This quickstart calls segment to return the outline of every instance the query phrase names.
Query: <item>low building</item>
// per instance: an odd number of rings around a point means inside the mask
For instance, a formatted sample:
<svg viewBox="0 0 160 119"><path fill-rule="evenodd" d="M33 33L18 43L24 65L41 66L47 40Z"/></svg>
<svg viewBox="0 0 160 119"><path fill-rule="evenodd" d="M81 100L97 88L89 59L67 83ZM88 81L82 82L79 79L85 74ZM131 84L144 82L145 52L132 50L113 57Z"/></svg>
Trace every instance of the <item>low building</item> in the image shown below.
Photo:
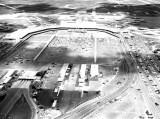
<svg viewBox="0 0 160 119"><path fill-rule="evenodd" d="M0 84L4 84L8 82L10 80L11 80L12 77L11 76L15 71L16 70L12 69L10 70L1 78L0 83Z"/></svg>
<svg viewBox="0 0 160 119"><path fill-rule="evenodd" d="M81 78L85 78L85 77L86 73L85 75L86 71L86 67L87 68L86 64L82 64L81 67L80 72L80 76Z"/></svg>
<svg viewBox="0 0 160 119"><path fill-rule="evenodd" d="M55 108L57 104L57 100L54 100L53 105L52 103L52 108Z"/></svg>
<svg viewBox="0 0 160 119"><path fill-rule="evenodd" d="M99 75L98 64L91 64L91 68L90 73L91 77L94 77Z"/></svg>

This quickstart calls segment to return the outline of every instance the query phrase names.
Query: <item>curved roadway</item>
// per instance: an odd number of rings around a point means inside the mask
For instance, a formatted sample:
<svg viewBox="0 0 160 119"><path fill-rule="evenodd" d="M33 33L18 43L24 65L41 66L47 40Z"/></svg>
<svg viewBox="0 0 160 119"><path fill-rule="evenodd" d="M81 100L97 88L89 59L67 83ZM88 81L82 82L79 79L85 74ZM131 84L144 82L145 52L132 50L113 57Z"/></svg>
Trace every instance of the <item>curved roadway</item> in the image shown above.
<svg viewBox="0 0 160 119"><path fill-rule="evenodd" d="M73 109L66 113L66 114L59 117L56 119L81 119L83 118L95 110L99 107L104 105L105 104L109 101L114 99L119 96L123 93L129 88L133 81L135 76L133 73L135 69L133 68L135 68L130 61L131 61L127 56L126 52L124 52L124 57L127 62L126 63L127 67L128 66L126 73L125 71L125 75L127 75L126 82L116 91L109 95L105 96L102 97L102 96L89 101L83 104L82 104L76 108ZM20 45L33 35L52 30L64 30L73 29L77 29L77 28L63 27L59 27L55 28L49 28L32 32L29 33L22 37L23 40L18 44L17 45L9 54L13 53L16 49L17 50ZM114 36L118 38L120 38L117 36L117 32L113 32L105 29L93 28L79 28L80 29L86 29L90 31L95 31L104 32ZM24 93L25 96L30 105L30 106L34 114L32 115L32 118L36 118L33 116L34 115L36 115L35 106L33 102L29 99L29 91L25 90ZM5 108L0 107L0 111L2 119L3 119L4 115L8 112L10 108L8 108L11 103L9 103L8 104L9 105L5 107L9 109L6 111L5 112ZM5 100L1 103L7 104L6 100L10 98L5 98ZM15 97L17 97L16 93L14 93L15 95ZM14 100L18 98L13 98L13 100ZM4 104L0 104L1 107ZM32 109L32 107L33 107L35 108ZM22 93L23 92L19 91L20 92ZM12 100L10 101L11 102L12 102ZM84 105L86 106L83 106Z"/></svg>
<svg viewBox="0 0 160 119"><path fill-rule="evenodd" d="M36 110L36 106L30 97L29 92L29 87L31 83L30 81L22 81L18 80L20 81L15 82L10 89L9 89L5 98L0 104L0 119L4 119L12 108L13 108L14 104L19 100L17 99L21 98L21 96L23 93L26 99L29 104L32 111L32 115L31 119L36 119L37 115Z"/></svg>
<svg viewBox="0 0 160 119"><path fill-rule="evenodd" d="M127 53L126 48L125 50L122 46L122 48L124 52L124 57L126 61L126 64L123 65L126 65L128 68L125 70L124 68L124 74L127 75L126 82L123 84L122 85L118 90L109 95L106 95L102 97L102 96L86 102L75 108L69 111L65 114L57 118L58 119L82 119L88 115L89 114L96 110L98 108L104 105L110 101L113 100L119 96L123 93L129 88L132 83L132 82L135 78L135 74L134 74L136 70L135 71L135 66L132 60Z"/></svg>

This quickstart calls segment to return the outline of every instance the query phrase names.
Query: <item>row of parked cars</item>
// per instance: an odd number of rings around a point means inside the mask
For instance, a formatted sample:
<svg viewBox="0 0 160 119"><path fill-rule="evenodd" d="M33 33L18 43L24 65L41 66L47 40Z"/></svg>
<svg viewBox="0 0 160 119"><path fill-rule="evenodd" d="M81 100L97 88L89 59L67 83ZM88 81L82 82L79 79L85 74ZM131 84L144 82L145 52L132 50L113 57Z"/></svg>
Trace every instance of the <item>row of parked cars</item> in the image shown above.
<svg viewBox="0 0 160 119"><path fill-rule="evenodd" d="M0 42L0 57L2 57L11 49L13 45L10 43L4 42Z"/></svg>
<svg viewBox="0 0 160 119"><path fill-rule="evenodd" d="M130 45L133 51L134 52L130 52L131 57L136 58L135 60L137 60L139 62L140 66L136 66L138 67L137 68L140 73L142 73L140 69L140 67L141 65L141 67L143 70L147 75L146 75L148 79L148 81L147 81L145 77L142 78L144 83L147 87L149 86L147 82L150 81L148 82L152 85L150 86L153 86L155 93L158 94L159 98L160 96L159 97L160 91L160 89L158 89L157 84L154 78L150 75L149 74L149 70L147 69L150 69L152 73L152 74L156 74L157 75L159 71L160 73L160 66L155 62L153 57L149 55L146 54L146 56L143 56L143 54L142 50L144 50L142 46L138 48L133 47L133 44L130 43L129 45ZM160 81L160 77L158 76L154 77L159 81ZM159 102L158 104L155 100L155 105L158 106L159 106ZM150 88L149 89L149 90L151 93L152 95L152 92ZM154 66L154 67L150 64L152 63ZM154 69L156 68L158 71L158 72Z"/></svg>

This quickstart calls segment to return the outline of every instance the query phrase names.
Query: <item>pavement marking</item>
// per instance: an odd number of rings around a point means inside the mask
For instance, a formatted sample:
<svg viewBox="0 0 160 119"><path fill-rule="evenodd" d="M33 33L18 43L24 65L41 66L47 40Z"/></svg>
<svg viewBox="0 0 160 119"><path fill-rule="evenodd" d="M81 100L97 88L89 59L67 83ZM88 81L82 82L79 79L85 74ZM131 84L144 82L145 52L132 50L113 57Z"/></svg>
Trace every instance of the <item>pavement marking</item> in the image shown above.
<svg viewBox="0 0 160 119"><path fill-rule="evenodd" d="M94 63L98 62L97 61L97 38L95 36L94 40L95 40L94 45L95 49L94 52Z"/></svg>
<svg viewBox="0 0 160 119"><path fill-rule="evenodd" d="M36 61L42 53L48 46L52 41L55 37L55 35L51 36L51 37L48 41L44 48L39 52L33 60Z"/></svg>

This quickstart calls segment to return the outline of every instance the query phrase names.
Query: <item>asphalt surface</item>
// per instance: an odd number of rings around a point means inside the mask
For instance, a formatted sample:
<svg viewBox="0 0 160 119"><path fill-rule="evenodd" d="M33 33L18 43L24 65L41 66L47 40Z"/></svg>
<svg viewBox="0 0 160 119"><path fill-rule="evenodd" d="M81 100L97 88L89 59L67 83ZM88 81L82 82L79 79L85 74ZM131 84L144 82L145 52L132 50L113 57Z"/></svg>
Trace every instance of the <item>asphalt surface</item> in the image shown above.
<svg viewBox="0 0 160 119"><path fill-rule="evenodd" d="M91 113L99 107L105 104L109 101L114 99L119 96L129 88L132 83L132 82L135 78L135 68L134 64L131 63L132 60L125 56L127 56L127 55L125 51L124 52L124 57L126 60L125 64L129 67L124 69L129 71L126 72L125 70L125 75L127 75L127 79L118 90L112 93L108 96L109 95L106 95L103 97L96 98L92 100L85 103L84 103L76 108L75 108L70 111L69 111L65 114L57 118L58 119L73 119L77 118L78 119L82 119ZM125 50L127 49L122 49Z"/></svg>
<svg viewBox="0 0 160 119"><path fill-rule="evenodd" d="M134 62L135 62L138 67L139 65L138 71L139 69L140 73L138 76L140 80L138 81L139 85L139 87L142 91L144 99L145 99L146 103L148 106L148 110L153 114L153 118L155 119L159 119L160 118L159 111L160 111L159 107L154 104L159 102L160 101L158 96L155 92L156 86L155 88L151 82L150 83L149 75L153 80L153 82L157 82L156 84L158 85L158 83L156 76L158 73L158 68L157 70L156 66L159 66L159 61L155 58L153 54L149 49L144 43L140 37L140 39L132 40L127 40L129 41L125 43L128 44L129 44L133 42L134 41L136 46L137 45L138 45L140 49L141 52L137 58L136 58L135 54L131 52L132 56L133 56ZM131 51L131 48L128 47L129 50ZM135 48L138 54L137 48ZM140 58L138 59L141 59L141 61L136 59ZM149 59L152 58L152 60ZM133 46L134 48L134 45ZM147 71L149 72L146 72Z"/></svg>
<svg viewBox="0 0 160 119"><path fill-rule="evenodd" d="M17 101L21 96L23 93L26 99L29 104L32 111L32 118L30 119L35 119L36 115L36 108L35 110L36 106L35 105L31 99L29 95L29 87L31 82L29 81L17 81L17 83L16 81L8 91L6 96L2 102L0 104L0 119L4 119L9 112Z"/></svg>
<svg viewBox="0 0 160 119"><path fill-rule="evenodd" d="M150 76L154 77L156 76L146 62L146 58L147 59L152 68L157 72L158 72L158 70L156 66L160 64L158 60L153 56L153 61L150 60L150 55L148 55L145 59L143 55L143 54L147 52L143 52L142 54L139 54L139 58L142 60L143 64L140 63L140 62L133 53L129 46L129 42L124 41L124 39L122 38L118 40L122 41L121 42L122 55L123 55L124 59L121 63L122 63L120 66L116 76L112 83L118 83L115 81L123 80L124 76L126 80L120 85L119 85L117 90L115 90L108 95L103 96L93 99L82 104L77 107L70 110L65 114L57 118L60 119L73 119L78 118L76 119L81 119L85 117L93 112L98 108L104 105L122 94L129 88L133 81L137 79L137 70L135 70L135 66L134 63L138 66L140 67L144 74L148 75L144 70L143 66L147 68ZM23 81L19 81L15 83L7 93L7 95L4 100L0 103L0 118L5 118L5 117L22 94L25 96L32 110L32 119L36 118L36 106L29 97L29 88L30 82ZM140 80L139 85L142 90L143 93L149 108L155 117L155 119L159 119L159 110L157 110L157 107L153 104L155 103L150 96L148 89L144 83L143 80ZM145 51L149 52L149 48L148 50L146 46L142 41L138 44L142 46L138 46L141 47L145 49ZM154 89L151 84L147 81L149 85L151 88L152 92L154 92ZM95 46L97 46L96 43L95 41ZM133 57L130 55L133 54ZM74 76L74 71L73 74ZM68 103L70 102L65 102Z"/></svg>
<svg viewBox="0 0 160 119"><path fill-rule="evenodd" d="M21 96L22 92L20 89L24 84L24 82L18 81L20 82L16 82L16 84L12 87L14 87L12 90L12 88L8 91L6 96L4 100L0 103L0 118L2 119L6 118L5 117L11 109L16 102Z"/></svg>

